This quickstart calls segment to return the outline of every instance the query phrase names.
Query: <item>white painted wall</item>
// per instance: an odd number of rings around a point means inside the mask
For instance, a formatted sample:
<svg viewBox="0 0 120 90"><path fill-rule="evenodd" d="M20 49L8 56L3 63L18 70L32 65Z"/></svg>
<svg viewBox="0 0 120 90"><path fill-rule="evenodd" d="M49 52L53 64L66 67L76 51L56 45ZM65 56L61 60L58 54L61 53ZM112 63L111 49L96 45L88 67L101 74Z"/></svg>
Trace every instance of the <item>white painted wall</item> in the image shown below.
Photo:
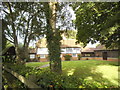
<svg viewBox="0 0 120 90"><path fill-rule="evenodd" d="M65 54L66 53L77 53L75 54L80 53L81 53L81 48L65 48L66 50Z"/></svg>
<svg viewBox="0 0 120 90"><path fill-rule="evenodd" d="M75 54L80 53L81 53L81 48L62 48L61 51L61 53L65 54L68 53L72 53L70 54L75 53L77 53ZM48 54L48 48L38 48L37 53L38 54Z"/></svg>
<svg viewBox="0 0 120 90"><path fill-rule="evenodd" d="M48 54L48 48L38 48L37 50L37 54Z"/></svg>

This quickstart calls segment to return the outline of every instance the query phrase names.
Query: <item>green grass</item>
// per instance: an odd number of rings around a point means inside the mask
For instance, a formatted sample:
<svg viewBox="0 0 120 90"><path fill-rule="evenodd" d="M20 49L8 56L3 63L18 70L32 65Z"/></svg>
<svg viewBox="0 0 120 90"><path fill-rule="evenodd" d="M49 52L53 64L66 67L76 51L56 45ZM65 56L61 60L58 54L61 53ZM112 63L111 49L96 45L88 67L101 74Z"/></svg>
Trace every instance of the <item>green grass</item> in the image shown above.
<svg viewBox="0 0 120 90"><path fill-rule="evenodd" d="M27 65L25 66L34 67L39 67L43 65L50 63L48 62L30 62L25 64Z"/></svg>
<svg viewBox="0 0 120 90"><path fill-rule="evenodd" d="M108 84L109 85L113 85L111 86L117 87L118 85L118 67L119 67L118 64L118 62L109 61L97 60L80 60L78 61L63 61L62 64L63 75L67 75L67 76L71 75L75 76L79 78L81 78L87 81L89 81L89 85L91 83L97 83L97 85L104 83ZM48 62L30 62L32 63L27 63L26 66L30 66L35 67L41 66L45 64L48 64Z"/></svg>
<svg viewBox="0 0 120 90"><path fill-rule="evenodd" d="M63 74L68 75L73 75L79 78L80 78L90 81L90 83L94 82L101 83L107 83L117 87L118 85L118 62L108 61L92 60L82 60L80 61L72 61L62 62L62 64Z"/></svg>

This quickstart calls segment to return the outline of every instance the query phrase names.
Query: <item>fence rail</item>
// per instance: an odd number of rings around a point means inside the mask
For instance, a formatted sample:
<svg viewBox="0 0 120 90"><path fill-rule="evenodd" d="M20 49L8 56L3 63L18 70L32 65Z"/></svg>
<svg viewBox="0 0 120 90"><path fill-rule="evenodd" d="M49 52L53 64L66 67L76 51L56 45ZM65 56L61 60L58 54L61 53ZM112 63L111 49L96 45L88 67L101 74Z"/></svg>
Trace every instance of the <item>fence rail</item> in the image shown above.
<svg viewBox="0 0 120 90"><path fill-rule="evenodd" d="M4 66L3 65L3 69L8 72L10 73L18 79L29 88L33 89L31 88L36 89L34 88L40 89L41 87L37 85L29 80L28 80L24 77L21 75L20 75L17 73L9 69Z"/></svg>

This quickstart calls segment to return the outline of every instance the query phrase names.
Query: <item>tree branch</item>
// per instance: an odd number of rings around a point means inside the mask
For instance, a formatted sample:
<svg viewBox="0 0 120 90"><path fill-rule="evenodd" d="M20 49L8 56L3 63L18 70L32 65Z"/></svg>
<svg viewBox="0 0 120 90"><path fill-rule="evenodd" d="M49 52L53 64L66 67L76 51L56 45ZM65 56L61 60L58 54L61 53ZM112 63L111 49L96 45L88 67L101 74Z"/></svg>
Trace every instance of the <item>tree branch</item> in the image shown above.
<svg viewBox="0 0 120 90"><path fill-rule="evenodd" d="M9 15L11 13L9 13L3 9L4 12Z"/></svg>
<svg viewBox="0 0 120 90"><path fill-rule="evenodd" d="M8 1L8 7L9 9L12 22L13 35L14 41L15 46L18 46L18 42L16 34L16 31L14 23L13 14L10 3Z"/></svg>
<svg viewBox="0 0 120 90"><path fill-rule="evenodd" d="M15 43L7 38L6 39L12 43Z"/></svg>

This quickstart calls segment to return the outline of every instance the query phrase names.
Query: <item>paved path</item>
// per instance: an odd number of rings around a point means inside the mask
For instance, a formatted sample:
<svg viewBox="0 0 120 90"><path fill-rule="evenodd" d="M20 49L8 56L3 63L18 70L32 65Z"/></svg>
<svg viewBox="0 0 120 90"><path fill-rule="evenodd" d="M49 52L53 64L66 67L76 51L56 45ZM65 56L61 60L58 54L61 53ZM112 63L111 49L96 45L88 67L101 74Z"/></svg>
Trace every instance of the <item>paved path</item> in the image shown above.
<svg viewBox="0 0 120 90"><path fill-rule="evenodd" d="M49 66L49 64L44 64L46 65L43 65L39 67L37 67L37 69L44 68Z"/></svg>

